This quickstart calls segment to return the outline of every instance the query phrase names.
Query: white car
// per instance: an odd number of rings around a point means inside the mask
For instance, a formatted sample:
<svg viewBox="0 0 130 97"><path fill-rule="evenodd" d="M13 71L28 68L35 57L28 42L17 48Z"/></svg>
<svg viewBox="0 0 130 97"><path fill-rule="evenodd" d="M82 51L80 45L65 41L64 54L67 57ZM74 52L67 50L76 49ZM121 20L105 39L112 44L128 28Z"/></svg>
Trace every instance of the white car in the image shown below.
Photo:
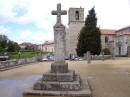
<svg viewBox="0 0 130 97"><path fill-rule="evenodd" d="M47 57L43 57L42 61L43 60L44 61L48 61L48 58Z"/></svg>

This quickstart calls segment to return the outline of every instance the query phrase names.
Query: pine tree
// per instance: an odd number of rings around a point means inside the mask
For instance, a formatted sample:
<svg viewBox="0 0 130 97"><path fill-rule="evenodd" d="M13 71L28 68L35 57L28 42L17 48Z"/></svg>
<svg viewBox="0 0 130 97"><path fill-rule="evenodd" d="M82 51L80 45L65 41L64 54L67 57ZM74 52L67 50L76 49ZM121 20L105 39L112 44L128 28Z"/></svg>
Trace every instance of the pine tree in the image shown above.
<svg viewBox="0 0 130 97"><path fill-rule="evenodd" d="M79 56L84 56L82 55L88 51L92 52L91 53L91 54L95 54L99 55L101 51L101 45L100 34L101 36L99 28L97 26L97 20L94 7L88 12L90 13L86 16L88 17L86 18L84 27L82 28L79 34L78 39L77 49L76 49L78 57Z"/></svg>

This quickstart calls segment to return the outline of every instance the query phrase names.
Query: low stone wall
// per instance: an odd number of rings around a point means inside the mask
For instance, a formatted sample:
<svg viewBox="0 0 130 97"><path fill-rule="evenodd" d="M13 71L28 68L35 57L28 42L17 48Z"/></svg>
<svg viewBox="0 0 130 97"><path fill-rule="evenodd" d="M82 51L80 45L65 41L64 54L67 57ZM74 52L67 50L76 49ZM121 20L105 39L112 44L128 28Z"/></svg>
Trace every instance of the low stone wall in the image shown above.
<svg viewBox="0 0 130 97"><path fill-rule="evenodd" d="M104 55L100 55L98 56L91 56L91 59L98 60L108 59L112 59L113 58L112 55L106 55L102 56Z"/></svg>
<svg viewBox="0 0 130 97"><path fill-rule="evenodd" d="M37 58L33 57L34 58L29 58L19 59L13 60L1 61L0 64L0 71L6 70L12 68L24 65L25 64L27 64L37 62Z"/></svg>

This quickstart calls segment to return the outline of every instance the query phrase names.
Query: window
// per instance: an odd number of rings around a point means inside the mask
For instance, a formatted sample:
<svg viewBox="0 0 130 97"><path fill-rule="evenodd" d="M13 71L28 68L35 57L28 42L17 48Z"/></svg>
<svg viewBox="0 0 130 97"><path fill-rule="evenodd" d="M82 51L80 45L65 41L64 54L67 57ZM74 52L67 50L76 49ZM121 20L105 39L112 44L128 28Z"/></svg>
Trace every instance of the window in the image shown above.
<svg viewBox="0 0 130 97"><path fill-rule="evenodd" d="M77 11L76 10L75 15L76 20L79 20L79 11Z"/></svg>
<svg viewBox="0 0 130 97"><path fill-rule="evenodd" d="M105 43L108 43L108 37L106 35L105 39Z"/></svg>
<svg viewBox="0 0 130 97"><path fill-rule="evenodd" d="M129 31L130 33L130 29L129 27Z"/></svg>

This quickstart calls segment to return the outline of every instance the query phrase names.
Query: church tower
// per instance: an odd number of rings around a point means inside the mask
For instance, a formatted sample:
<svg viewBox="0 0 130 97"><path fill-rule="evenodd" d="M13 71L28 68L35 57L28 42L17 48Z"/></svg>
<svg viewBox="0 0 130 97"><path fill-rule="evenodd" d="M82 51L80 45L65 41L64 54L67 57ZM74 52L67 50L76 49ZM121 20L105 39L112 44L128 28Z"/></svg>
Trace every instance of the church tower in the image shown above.
<svg viewBox="0 0 130 97"><path fill-rule="evenodd" d="M69 28L68 26L68 31L66 31L66 38L67 36L66 41L66 52L67 56L70 56L70 54L76 56L76 54L77 56L76 51L78 41L77 37L78 39L78 35L81 29L84 25L84 8L69 8L68 15L68 24Z"/></svg>

